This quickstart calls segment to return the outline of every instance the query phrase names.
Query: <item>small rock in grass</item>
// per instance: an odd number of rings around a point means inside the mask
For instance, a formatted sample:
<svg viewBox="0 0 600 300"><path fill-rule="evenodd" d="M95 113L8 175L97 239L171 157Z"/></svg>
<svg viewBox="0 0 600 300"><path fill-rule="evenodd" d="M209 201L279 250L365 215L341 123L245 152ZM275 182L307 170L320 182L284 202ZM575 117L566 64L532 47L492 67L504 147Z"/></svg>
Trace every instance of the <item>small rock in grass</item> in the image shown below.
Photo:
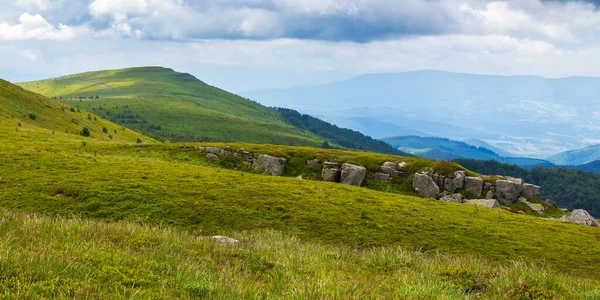
<svg viewBox="0 0 600 300"><path fill-rule="evenodd" d="M229 245L234 245L239 243L239 240L234 239L226 236L211 236L210 238L222 244Z"/></svg>

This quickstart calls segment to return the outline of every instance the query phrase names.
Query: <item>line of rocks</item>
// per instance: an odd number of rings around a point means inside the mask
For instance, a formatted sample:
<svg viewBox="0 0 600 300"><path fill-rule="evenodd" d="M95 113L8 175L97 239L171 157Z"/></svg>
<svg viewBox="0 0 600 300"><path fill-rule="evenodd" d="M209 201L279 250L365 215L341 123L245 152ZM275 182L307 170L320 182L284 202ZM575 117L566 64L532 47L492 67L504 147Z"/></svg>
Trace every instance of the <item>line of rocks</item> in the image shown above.
<svg viewBox="0 0 600 300"><path fill-rule="evenodd" d="M541 204L531 202L527 199L539 199L541 188L536 185L525 183L523 179L510 177L499 179L492 183L485 182L482 177L466 176L465 171L456 171L453 178L449 178L439 174L432 170L428 170L421 173L415 173L413 180L413 188L421 197L437 199L447 202L461 203L470 204L492 208L502 208L501 204L508 205L517 202L523 203L531 210L540 215L547 209ZM580 209L572 211L571 215L566 215L559 219L547 218L553 220L559 220L573 222L590 226L599 227L598 222L585 210ZM461 193L455 193L460 190L463 190L477 198L479 198L485 195L485 199L466 200ZM546 200L546 206L557 208L556 204L550 200ZM568 209L560 209L567 213ZM523 210L518 212L524 214Z"/></svg>

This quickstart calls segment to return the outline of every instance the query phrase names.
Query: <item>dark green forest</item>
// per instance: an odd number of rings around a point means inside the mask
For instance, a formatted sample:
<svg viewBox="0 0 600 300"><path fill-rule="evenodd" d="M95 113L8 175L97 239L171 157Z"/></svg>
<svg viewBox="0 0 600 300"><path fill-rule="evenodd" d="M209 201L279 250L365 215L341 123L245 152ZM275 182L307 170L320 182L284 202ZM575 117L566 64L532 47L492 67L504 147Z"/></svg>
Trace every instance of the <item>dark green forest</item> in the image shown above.
<svg viewBox="0 0 600 300"><path fill-rule="evenodd" d="M600 174L564 168L557 168L551 169L540 167L529 169L522 168L516 165L504 164L494 161L487 161L464 159L457 159L456 162L462 165L466 168L481 174L492 175L512 176L522 178L527 182L541 186L541 197L544 199L551 199L561 206L571 209L585 209L596 217L600 217Z"/></svg>
<svg viewBox="0 0 600 300"><path fill-rule="evenodd" d="M370 151L388 154L401 155L409 155L394 148L386 142L380 141L353 130L342 128L306 114L302 114L295 110L284 108L275 108L286 122L296 127L309 131L314 134L318 135L329 140L324 143L326 147L329 143L334 143L346 148L359 150Z"/></svg>

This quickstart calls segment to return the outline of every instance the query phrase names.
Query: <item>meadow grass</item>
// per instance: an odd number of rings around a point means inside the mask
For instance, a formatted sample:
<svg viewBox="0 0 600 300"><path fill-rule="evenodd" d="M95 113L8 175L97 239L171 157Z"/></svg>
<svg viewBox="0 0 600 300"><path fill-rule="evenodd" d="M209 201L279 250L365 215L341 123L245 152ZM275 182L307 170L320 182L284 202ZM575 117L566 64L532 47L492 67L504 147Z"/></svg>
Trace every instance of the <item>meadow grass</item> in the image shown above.
<svg viewBox="0 0 600 300"><path fill-rule="evenodd" d="M0 211L0 293L5 299L44 298L109 299L133 298L138 299L361 299L595 299L600 296L599 281L565 275L517 260L499 266L477 256L425 253L392 246L358 249L344 245L330 245L302 240L290 235L271 230L254 230L231 234L242 242L235 245L220 244L198 233L190 233L169 227L157 227L124 221L111 223L79 218L55 218L33 214Z"/></svg>

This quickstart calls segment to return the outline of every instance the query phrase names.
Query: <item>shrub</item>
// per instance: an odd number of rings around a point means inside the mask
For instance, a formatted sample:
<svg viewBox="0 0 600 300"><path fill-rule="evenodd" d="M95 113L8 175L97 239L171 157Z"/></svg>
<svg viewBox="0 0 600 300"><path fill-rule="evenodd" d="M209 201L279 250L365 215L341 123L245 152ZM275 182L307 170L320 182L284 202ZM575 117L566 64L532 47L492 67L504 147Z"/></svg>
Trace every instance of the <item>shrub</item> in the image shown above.
<svg viewBox="0 0 600 300"><path fill-rule="evenodd" d="M88 137L90 136L90 132L89 128L85 127L81 130L80 134L81 136Z"/></svg>
<svg viewBox="0 0 600 300"><path fill-rule="evenodd" d="M141 142L143 141L139 138L135 141L139 144L143 143Z"/></svg>
<svg viewBox="0 0 600 300"><path fill-rule="evenodd" d="M70 109L71 112L75 112L75 110L72 106Z"/></svg>
<svg viewBox="0 0 600 300"><path fill-rule="evenodd" d="M108 133L108 129L105 127L104 126L102 130L103 132L104 133Z"/></svg>
<svg viewBox="0 0 600 300"><path fill-rule="evenodd" d="M30 119L35 121L37 119L37 115L33 113L30 113L29 116Z"/></svg>

